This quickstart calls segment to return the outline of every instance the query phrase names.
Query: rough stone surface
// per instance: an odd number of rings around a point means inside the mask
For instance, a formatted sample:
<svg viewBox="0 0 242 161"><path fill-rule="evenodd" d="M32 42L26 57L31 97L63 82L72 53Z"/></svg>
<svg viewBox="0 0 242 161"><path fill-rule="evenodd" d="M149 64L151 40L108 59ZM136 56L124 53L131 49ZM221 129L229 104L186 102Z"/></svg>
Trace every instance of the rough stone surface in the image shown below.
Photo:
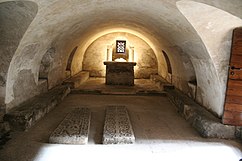
<svg viewBox="0 0 242 161"><path fill-rule="evenodd" d="M8 122L4 122L1 118L0 123L0 150L2 145L3 146L10 138L10 128Z"/></svg>
<svg viewBox="0 0 242 161"><path fill-rule="evenodd" d="M48 76L51 64L53 61L53 59L56 53L56 49L52 47L53 48L48 49L44 56L43 57L41 61L39 72L39 79L48 79Z"/></svg>
<svg viewBox="0 0 242 161"><path fill-rule="evenodd" d="M105 122L104 126L103 137L103 144L131 144L135 142L135 139L131 123L129 118L127 109L123 106L109 106L106 110Z"/></svg>
<svg viewBox="0 0 242 161"><path fill-rule="evenodd" d="M174 89L174 86L166 81L165 79L158 75L151 75L150 78L151 81L154 82L158 89L162 90L167 89Z"/></svg>
<svg viewBox="0 0 242 161"><path fill-rule="evenodd" d="M10 138L10 128L8 122L4 122L3 119L4 113L5 115L4 105L1 105L0 103L0 148L1 150L1 146L5 144Z"/></svg>
<svg viewBox="0 0 242 161"><path fill-rule="evenodd" d="M195 81L192 81L188 82L189 89L190 89L188 93L188 96L191 98L195 100L196 98L197 86L197 82Z"/></svg>
<svg viewBox="0 0 242 161"><path fill-rule="evenodd" d="M38 9L38 7L36 3L28 1L11 1L9 2L0 2L0 36L1 37L0 42L0 104L5 102L1 100L5 100L6 83L8 71L11 61L18 46L24 34L37 13Z"/></svg>
<svg viewBox="0 0 242 161"><path fill-rule="evenodd" d="M90 125L91 113L89 109L87 108L76 108L66 116L64 120L59 125L51 135L49 139L49 143L70 144L87 144L88 142L88 137Z"/></svg>
<svg viewBox="0 0 242 161"><path fill-rule="evenodd" d="M35 96L39 95L39 94L47 92L48 88L47 85L47 81L42 79L38 79L37 83L34 78L34 74L32 73L31 69L27 69L29 70L23 70L17 74L19 74L19 76L17 80L16 79L14 86L13 85L14 93L14 97L16 98L7 104L6 105L6 111L8 111L26 101L30 99ZM26 79L27 78L29 79ZM35 90L32 90L33 89Z"/></svg>
<svg viewBox="0 0 242 161"><path fill-rule="evenodd" d="M106 66L106 84L109 85L124 85L133 86L134 84L134 66L137 64L133 62L104 62L104 63Z"/></svg>
<svg viewBox="0 0 242 161"><path fill-rule="evenodd" d="M63 100L65 96L67 96L70 92L70 88L67 86L60 86L53 89L52 89L46 93L36 96L33 98L16 107L7 113L4 117L4 121L5 121L9 122L11 129L16 130L26 130L33 126L37 121L43 117L59 103Z"/></svg>
<svg viewBox="0 0 242 161"><path fill-rule="evenodd" d="M199 132L201 136L211 138L220 138L231 139L236 138L236 130L235 126L224 125L222 124L220 119L219 119L209 112L203 107L202 107L196 103L190 98L186 96L177 90L166 89L169 98L176 106L178 110L187 121Z"/></svg>
<svg viewBox="0 0 242 161"><path fill-rule="evenodd" d="M83 71L79 73L68 79L63 82L63 84L68 84L66 85L70 86L71 90L72 88L76 88L78 87L82 84L88 80L89 76L89 72L85 71Z"/></svg>

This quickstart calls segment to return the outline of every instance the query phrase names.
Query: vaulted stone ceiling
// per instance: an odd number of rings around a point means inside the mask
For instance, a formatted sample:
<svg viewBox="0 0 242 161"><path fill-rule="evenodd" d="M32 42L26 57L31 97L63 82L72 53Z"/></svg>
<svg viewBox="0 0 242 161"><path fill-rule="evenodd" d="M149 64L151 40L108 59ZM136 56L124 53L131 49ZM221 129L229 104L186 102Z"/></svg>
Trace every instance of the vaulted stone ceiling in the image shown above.
<svg viewBox="0 0 242 161"><path fill-rule="evenodd" d="M192 0L194 1L184 0L180 1L176 0L92 0L48 0L16 1L0 0L0 33L1 37L0 44L0 54L1 58L0 63L0 104L6 105L7 110L17 105L25 100L48 89L39 77L40 67L44 62L46 69L49 89L61 83L66 77L65 73L69 57L73 48L78 47L71 63L71 69L73 75L82 70L83 55L90 44L101 36L115 32L123 32L130 33L139 37L148 43L154 51L157 57L159 74L167 79L167 68L165 60L162 54L162 50L166 52L171 62L173 72L172 75L172 83L186 94L192 94L188 85L189 81L197 81L197 85L196 100L219 116L222 115L227 76L227 68L229 61L229 53L232 31L234 27L242 26L242 0L236 0L231 1L223 0Z"/></svg>

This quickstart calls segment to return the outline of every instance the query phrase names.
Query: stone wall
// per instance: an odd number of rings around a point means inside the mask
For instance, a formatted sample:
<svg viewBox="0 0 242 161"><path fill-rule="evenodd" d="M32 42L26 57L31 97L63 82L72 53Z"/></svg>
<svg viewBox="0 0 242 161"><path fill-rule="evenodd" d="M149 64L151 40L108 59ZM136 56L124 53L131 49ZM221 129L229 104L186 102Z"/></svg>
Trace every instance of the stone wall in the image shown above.
<svg viewBox="0 0 242 161"><path fill-rule="evenodd" d="M105 75L105 70L106 70L104 65L103 62L107 60L107 46L112 44L115 49L116 44L116 40L126 40L126 46L128 50L129 46L134 47L134 49L135 55L134 60L137 64L134 69L135 71L135 78L149 78L151 74L157 74L158 70L158 68L157 59L153 50L152 49L145 41L138 37L134 35L128 33L116 32L118 33L113 33L105 35L99 38L92 43L88 48L85 53L83 61L83 70L89 71L90 72L90 76L99 77L104 77Z"/></svg>
<svg viewBox="0 0 242 161"><path fill-rule="evenodd" d="M5 95L6 87L7 73L13 56L17 48L19 43L28 27L34 18L38 10L38 6L33 2L25 1L9 1L11 2L6 2L0 3L0 106L4 104L5 104Z"/></svg>
<svg viewBox="0 0 242 161"><path fill-rule="evenodd" d="M216 113L220 118L223 113L223 108L226 90L228 73L229 61L230 57L231 43L232 33L234 28L242 26L242 19L236 16L218 8L202 3L190 1L181 1L177 3L178 8L185 17L194 28L197 32L199 36L202 40L207 51L210 59L201 57L199 58L192 56L191 61L193 62L197 77L198 81L198 85L196 97L195 99L201 104ZM200 15L198 20L197 15ZM209 74L209 72L213 73L215 74ZM206 73L206 77L204 76ZM210 99L213 98L213 100Z"/></svg>

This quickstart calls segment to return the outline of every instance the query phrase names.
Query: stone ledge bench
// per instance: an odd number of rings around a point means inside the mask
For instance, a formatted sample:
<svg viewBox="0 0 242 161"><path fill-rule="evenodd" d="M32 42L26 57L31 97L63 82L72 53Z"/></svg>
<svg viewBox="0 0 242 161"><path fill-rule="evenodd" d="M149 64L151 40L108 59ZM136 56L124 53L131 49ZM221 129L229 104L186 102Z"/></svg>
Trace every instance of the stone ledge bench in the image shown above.
<svg viewBox="0 0 242 161"><path fill-rule="evenodd" d="M70 88L67 86L63 86L63 85L54 88L45 93L36 96L20 105L20 106L14 108L4 115L4 121L8 122L10 126L11 130L16 130L25 131L34 125L37 121L43 117L58 104L70 93Z"/></svg>
<svg viewBox="0 0 242 161"><path fill-rule="evenodd" d="M64 81L63 84L66 85L70 86L71 89L76 88L78 87L89 79L89 72L85 71L83 71L79 72L79 73Z"/></svg>
<svg viewBox="0 0 242 161"><path fill-rule="evenodd" d="M180 114L199 132L201 136L208 138L217 138L232 139L236 138L236 127L222 124L220 119L216 117L211 113L204 108L206 107L203 107L198 104L193 100L181 92L175 89L174 90L170 89L166 89L167 93L167 95L171 101L175 104Z"/></svg>
<svg viewBox="0 0 242 161"><path fill-rule="evenodd" d="M135 142L135 139L131 123L129 117L127 109L123 106L108 106L106 110L105 123L104 122L103 140L103 144L131 144Z"/></svg>
<svg viewBox="0 0 242 161"><path fill-rule="evenodd" d="M87 144L88 142L88 136L90 125L91 113L89 109L87 108L76 108L65 117L65 118L54 131L51 135L49 139L49 143L68 144Z"/></svg>

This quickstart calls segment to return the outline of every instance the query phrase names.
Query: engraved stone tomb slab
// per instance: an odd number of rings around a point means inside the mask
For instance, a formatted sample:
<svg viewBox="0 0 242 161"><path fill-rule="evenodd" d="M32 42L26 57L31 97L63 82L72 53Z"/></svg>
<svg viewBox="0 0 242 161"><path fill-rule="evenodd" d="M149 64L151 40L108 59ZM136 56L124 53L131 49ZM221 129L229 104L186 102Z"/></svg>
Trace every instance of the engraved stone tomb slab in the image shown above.
<svg viewBox="0 0 242 161"><path fill-rule="evenodd" d="M49 139L50 144L51 143L70 144L87 144L88 142L88 136L90 124L91 114L90 110L87 108L75 108L73 111L68 114L65 118L59 125L51 135Z"/></svg>
<svg viewBox="0 0 242 161"><path fill-rule="evenodd" d="M123 106L109 106L106 110L106 114L104 127L103 136L103 144L131 144L135 142L135 139L131 123L129 117L127 109Z"/></svg>

